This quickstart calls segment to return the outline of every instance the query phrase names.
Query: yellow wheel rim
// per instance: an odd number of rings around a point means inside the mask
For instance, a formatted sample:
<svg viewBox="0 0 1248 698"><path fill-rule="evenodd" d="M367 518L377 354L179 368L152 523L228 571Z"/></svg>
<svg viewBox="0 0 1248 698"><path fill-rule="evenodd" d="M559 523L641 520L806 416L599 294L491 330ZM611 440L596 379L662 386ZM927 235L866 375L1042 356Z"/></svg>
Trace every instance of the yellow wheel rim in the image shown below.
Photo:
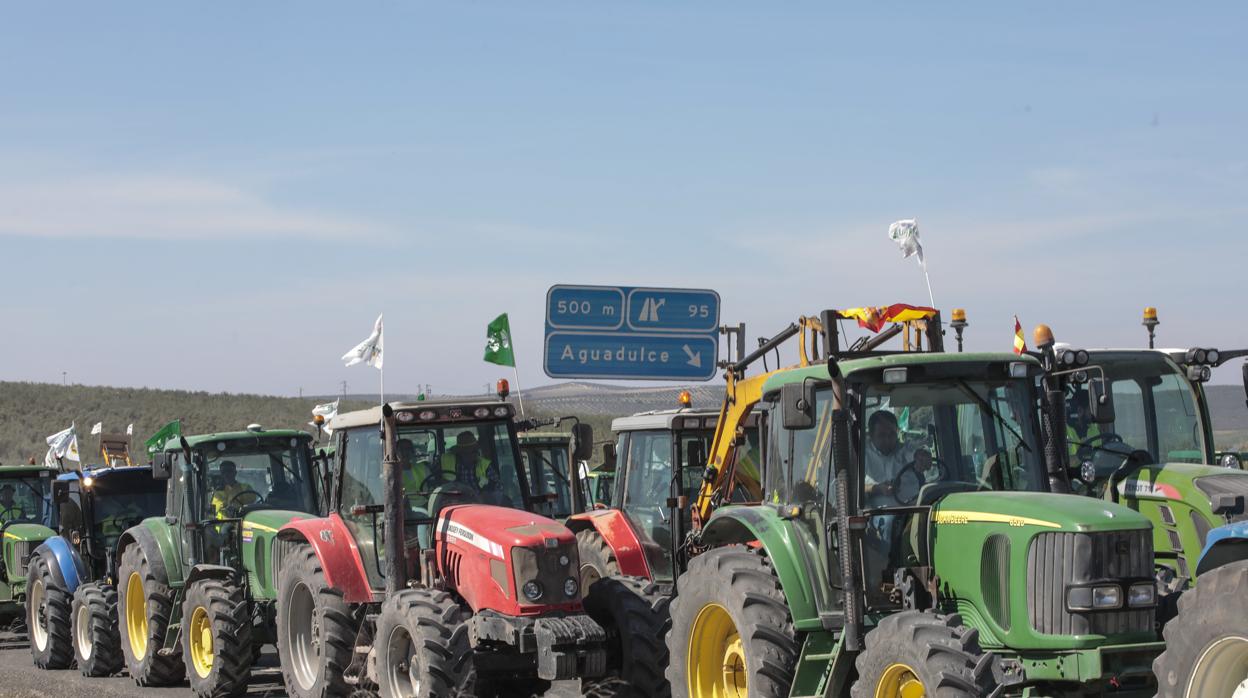
<svg viewBox="0 0 1248 698"><path fill-rule="evenodd" d="M212 628L206 609L198 605L194 610L190 619L189 634L190 653L193 667L198 675L202 678L206 678L212 670L214 656Z"/></svg>
<svg viewBox="0 0 1248 698"><path fill-rule="evenodd" d="M913 669L905 664L891 664L882 674L875 691L875 698L925 698L926 694L925 687Z"/></svg>
<svg viewBox="0 0 1248 698"><path fill-rule="evenodd" d="M142 660L146 657L148 646L148 628L146 612L146 600L144 594L142 579L138 572L134 572L129 577L126 588L126 601L125 614L130 647L136 660Z"/></svg>
<svg viewBox="0 0 1248 698"><path fill-rule="evenodd" d="M686 660L688 688L688 695L692 698L745 698L748 694L748 685L745 650L735 623L727 609L717 604L708 604L701 609L695 619L689 640Z"/></svg>

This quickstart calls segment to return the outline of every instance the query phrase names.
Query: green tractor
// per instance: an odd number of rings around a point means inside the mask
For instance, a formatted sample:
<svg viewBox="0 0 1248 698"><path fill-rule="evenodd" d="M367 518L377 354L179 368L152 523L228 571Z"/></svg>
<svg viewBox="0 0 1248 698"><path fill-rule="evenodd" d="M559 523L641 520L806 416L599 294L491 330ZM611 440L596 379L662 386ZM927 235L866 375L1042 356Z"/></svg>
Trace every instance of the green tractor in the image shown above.
<svg viewBox="0 0 1248 698"><path fill-rule="evenodd" d="M166 515L147 519L126 531L118 542L118 601L121 643L128 671L139 686L171 685L188 675L193 692L199 696L231 696L244 692L261 645L275 643L274 628L277 569L274 553L276 532L288 522L316 515L319 510L317 480L309 434L291 430L265 430L256 424L243 431L169 438L154 455L153 478L169 480Z"/></svg>
<svg viewBox="0 0 1248 698"><path fill-rule="evenodd" d="M1150 664L1161 649L1154 628L1156 593L1149 519L1120 505L1050 492L1050 480L1065 472L1063 431L1052 428L1058 411L1036 397L1036 380L1045 370L1034 357L1005 354L944 354L939 314L930 309L916 324L934 353L889 353L870 340L842 350L837 325L849 312L825 311L821 318L827 364L775 371L762 385L763 503L747 505L720 503L688 544L701 552L690 559L671 606L669 679L675 696L852 696L858 698L1096 695L1143 698L1156 692ZM707 472L707 480L730 481L732 476Z"/></svg>
<svg viewBox="0 0 1248 698"><path fill-rule="evenodd" d="M55 468L39 465L20 465L16 466L0 466L0 555L0 618L12 621L22 617L27 590L28 565L35 550L43 541L56 535L56 511L52 503L52 481L59 472Z"/></svg>

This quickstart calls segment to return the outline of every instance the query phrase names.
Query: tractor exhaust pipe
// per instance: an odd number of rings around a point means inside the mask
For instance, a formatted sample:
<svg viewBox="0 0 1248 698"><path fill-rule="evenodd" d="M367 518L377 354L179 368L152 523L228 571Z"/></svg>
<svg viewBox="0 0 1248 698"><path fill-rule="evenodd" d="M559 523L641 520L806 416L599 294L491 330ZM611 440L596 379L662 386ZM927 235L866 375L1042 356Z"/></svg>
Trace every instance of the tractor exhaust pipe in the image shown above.
<svg viewBox="0 0 1248 698"><path fill-rule="evenodd" d="M382 406L382 425L384 452L382 468L384 499L383 528L385 560L384 567L387 595L393 595L407 586L407 571L404 541L404 508L402 478L397 451L397 435L393 408L387 403Z"/></svg>

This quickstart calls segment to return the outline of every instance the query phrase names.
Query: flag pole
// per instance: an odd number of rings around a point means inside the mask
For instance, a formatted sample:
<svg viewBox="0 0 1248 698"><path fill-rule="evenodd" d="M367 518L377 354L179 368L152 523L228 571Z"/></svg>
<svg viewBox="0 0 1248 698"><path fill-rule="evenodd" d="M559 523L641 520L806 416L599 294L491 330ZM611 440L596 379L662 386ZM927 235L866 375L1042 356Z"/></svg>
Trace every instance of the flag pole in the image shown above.
<svg viewBox="0 0 1248 698"><path fill-rule="evenodd" d="M516 394L519 404L522 419L524 416L524 411L522 395L519 384L518 369L513 362L513 374L516 386Z"/></svg>
<svg viewBox="0 0 1248 698"><path fill-rule="evenodd" d="M924 260L923 265L924 274L928 292L929 292L929 300L932 308L936 308L929 275L927 266Z"/></svg>

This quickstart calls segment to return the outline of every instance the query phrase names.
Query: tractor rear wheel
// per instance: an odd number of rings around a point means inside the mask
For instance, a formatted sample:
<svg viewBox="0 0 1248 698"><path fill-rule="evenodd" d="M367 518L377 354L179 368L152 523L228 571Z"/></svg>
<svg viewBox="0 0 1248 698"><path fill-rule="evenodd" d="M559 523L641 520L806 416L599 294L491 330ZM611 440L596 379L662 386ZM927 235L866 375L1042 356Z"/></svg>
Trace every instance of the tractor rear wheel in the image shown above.
<svg viewBox="0 0 1248 698"><path fill-rule="evenodd" d="M293 698L317 698L346 695L349 691L343 675L352 658L356 634L355 624L349 606L344 602L342 592L329 586L317 555L310 545L301 545L290 552L279 575L276 615L277 625L277 642L283 678L287 694Z"/></svg>
<svg viewBox="0 0 1248 698"><path fill-rule="evenodd" d="M167 580L153 570L141 546L136 543L127 547L121 556L118 571L119 632L125 663L130 675L139 686L165 686L180 682L186 673L180 652L160 652L170 629L170 619L173 609L173 593Z"/></svg>
<svg viewBox="0 0 1248 698"><path fill-rule="evenodd" d="M74 652L78 666L83 675L89 677L103 677L110 676L120 671L125 664L117 624L117 590L111 585L96 583L82 584L75 592L72 607Z"/></svg>
<svg viewBox="0 0 1248 698"><path fill-rule="evenodd" d="M252 638L251 615L241 581L232 577L210 578L193 581L187 589L183 606L183 652L192 691L199 698L226 698L241 695L246 691L250 676L252 661Z"/></svg>
<svg viewBox="0 0 1248 698"><path fill-rule="evenodd" d="M770 559L761 551L735 545L713 549L692 559L677 583L681 591L671 604L671 630L666 639L671 658L667 671L673 696L743 698L779 698L788 697L798 656L799 645L787 604Z"/></svg>
<svg viewBox="0 0 1248 698"><path fill-rule="evenodd" d="M607 577L600 580L589 589L584 599L585 611L607 631L608 676L598 679L583 679L583 693L592 696L663 696L672 692L662 669L668 664L668 650L664 639L670 627L669 598L654 583L644 579L631 577Z"/></svg>
<svg viewBox="0 0 1248 698"><path fill-rule="evenodd" d="M997 688L996 655L983 651L978 642L978 631L964 626L959 614L945 615L931 612L903 611L885 618L865 636L865 648L855 661L858 677L851 688L851 698L908 698L912 696L940 696L944 698L978 698L991 695Z"/></svg>
<svg viewBox="0 0 1248 698"><path fill-rule="evenodd" d="M43 669L65 669L70 667L73 659L73 651L71 639L71 595L55 578L52 571L53 558L41 554L33 557L28 564L27 585L26 621L30 640L30 647L35 665Z"/></svg>
<svg viewBox="0 0 1248 698"><path fill-rule="evenodd" d="M385 601L377 622L376 643L378 681L382 698L436 698L455 695L475 695L477 691L473 651L469 644L468 625L469 614L449 593L428 589L408 589L393 595Z"/></svg>
<svg viewBox="0 0 1248 698"><path fill-rule="evenodd" d="M586 529L576 533L580 566L580 581L582 593L588 594L591 587L600 579L608 577L621 575L620 567L613 551L602 536L595 529Z"/></svg>
<svg viewBox="0 0 1248 698"><path fill-rule="evenodd" d="M1163 628L1166 650L1154 660L1153 669L1158 682L1158 698L1230 698L1248 693L1248 633L1243 624L1248 615L1248 561L1237 561L1201 574L1195 587L1178 596L1178 615Z"/></svg>

